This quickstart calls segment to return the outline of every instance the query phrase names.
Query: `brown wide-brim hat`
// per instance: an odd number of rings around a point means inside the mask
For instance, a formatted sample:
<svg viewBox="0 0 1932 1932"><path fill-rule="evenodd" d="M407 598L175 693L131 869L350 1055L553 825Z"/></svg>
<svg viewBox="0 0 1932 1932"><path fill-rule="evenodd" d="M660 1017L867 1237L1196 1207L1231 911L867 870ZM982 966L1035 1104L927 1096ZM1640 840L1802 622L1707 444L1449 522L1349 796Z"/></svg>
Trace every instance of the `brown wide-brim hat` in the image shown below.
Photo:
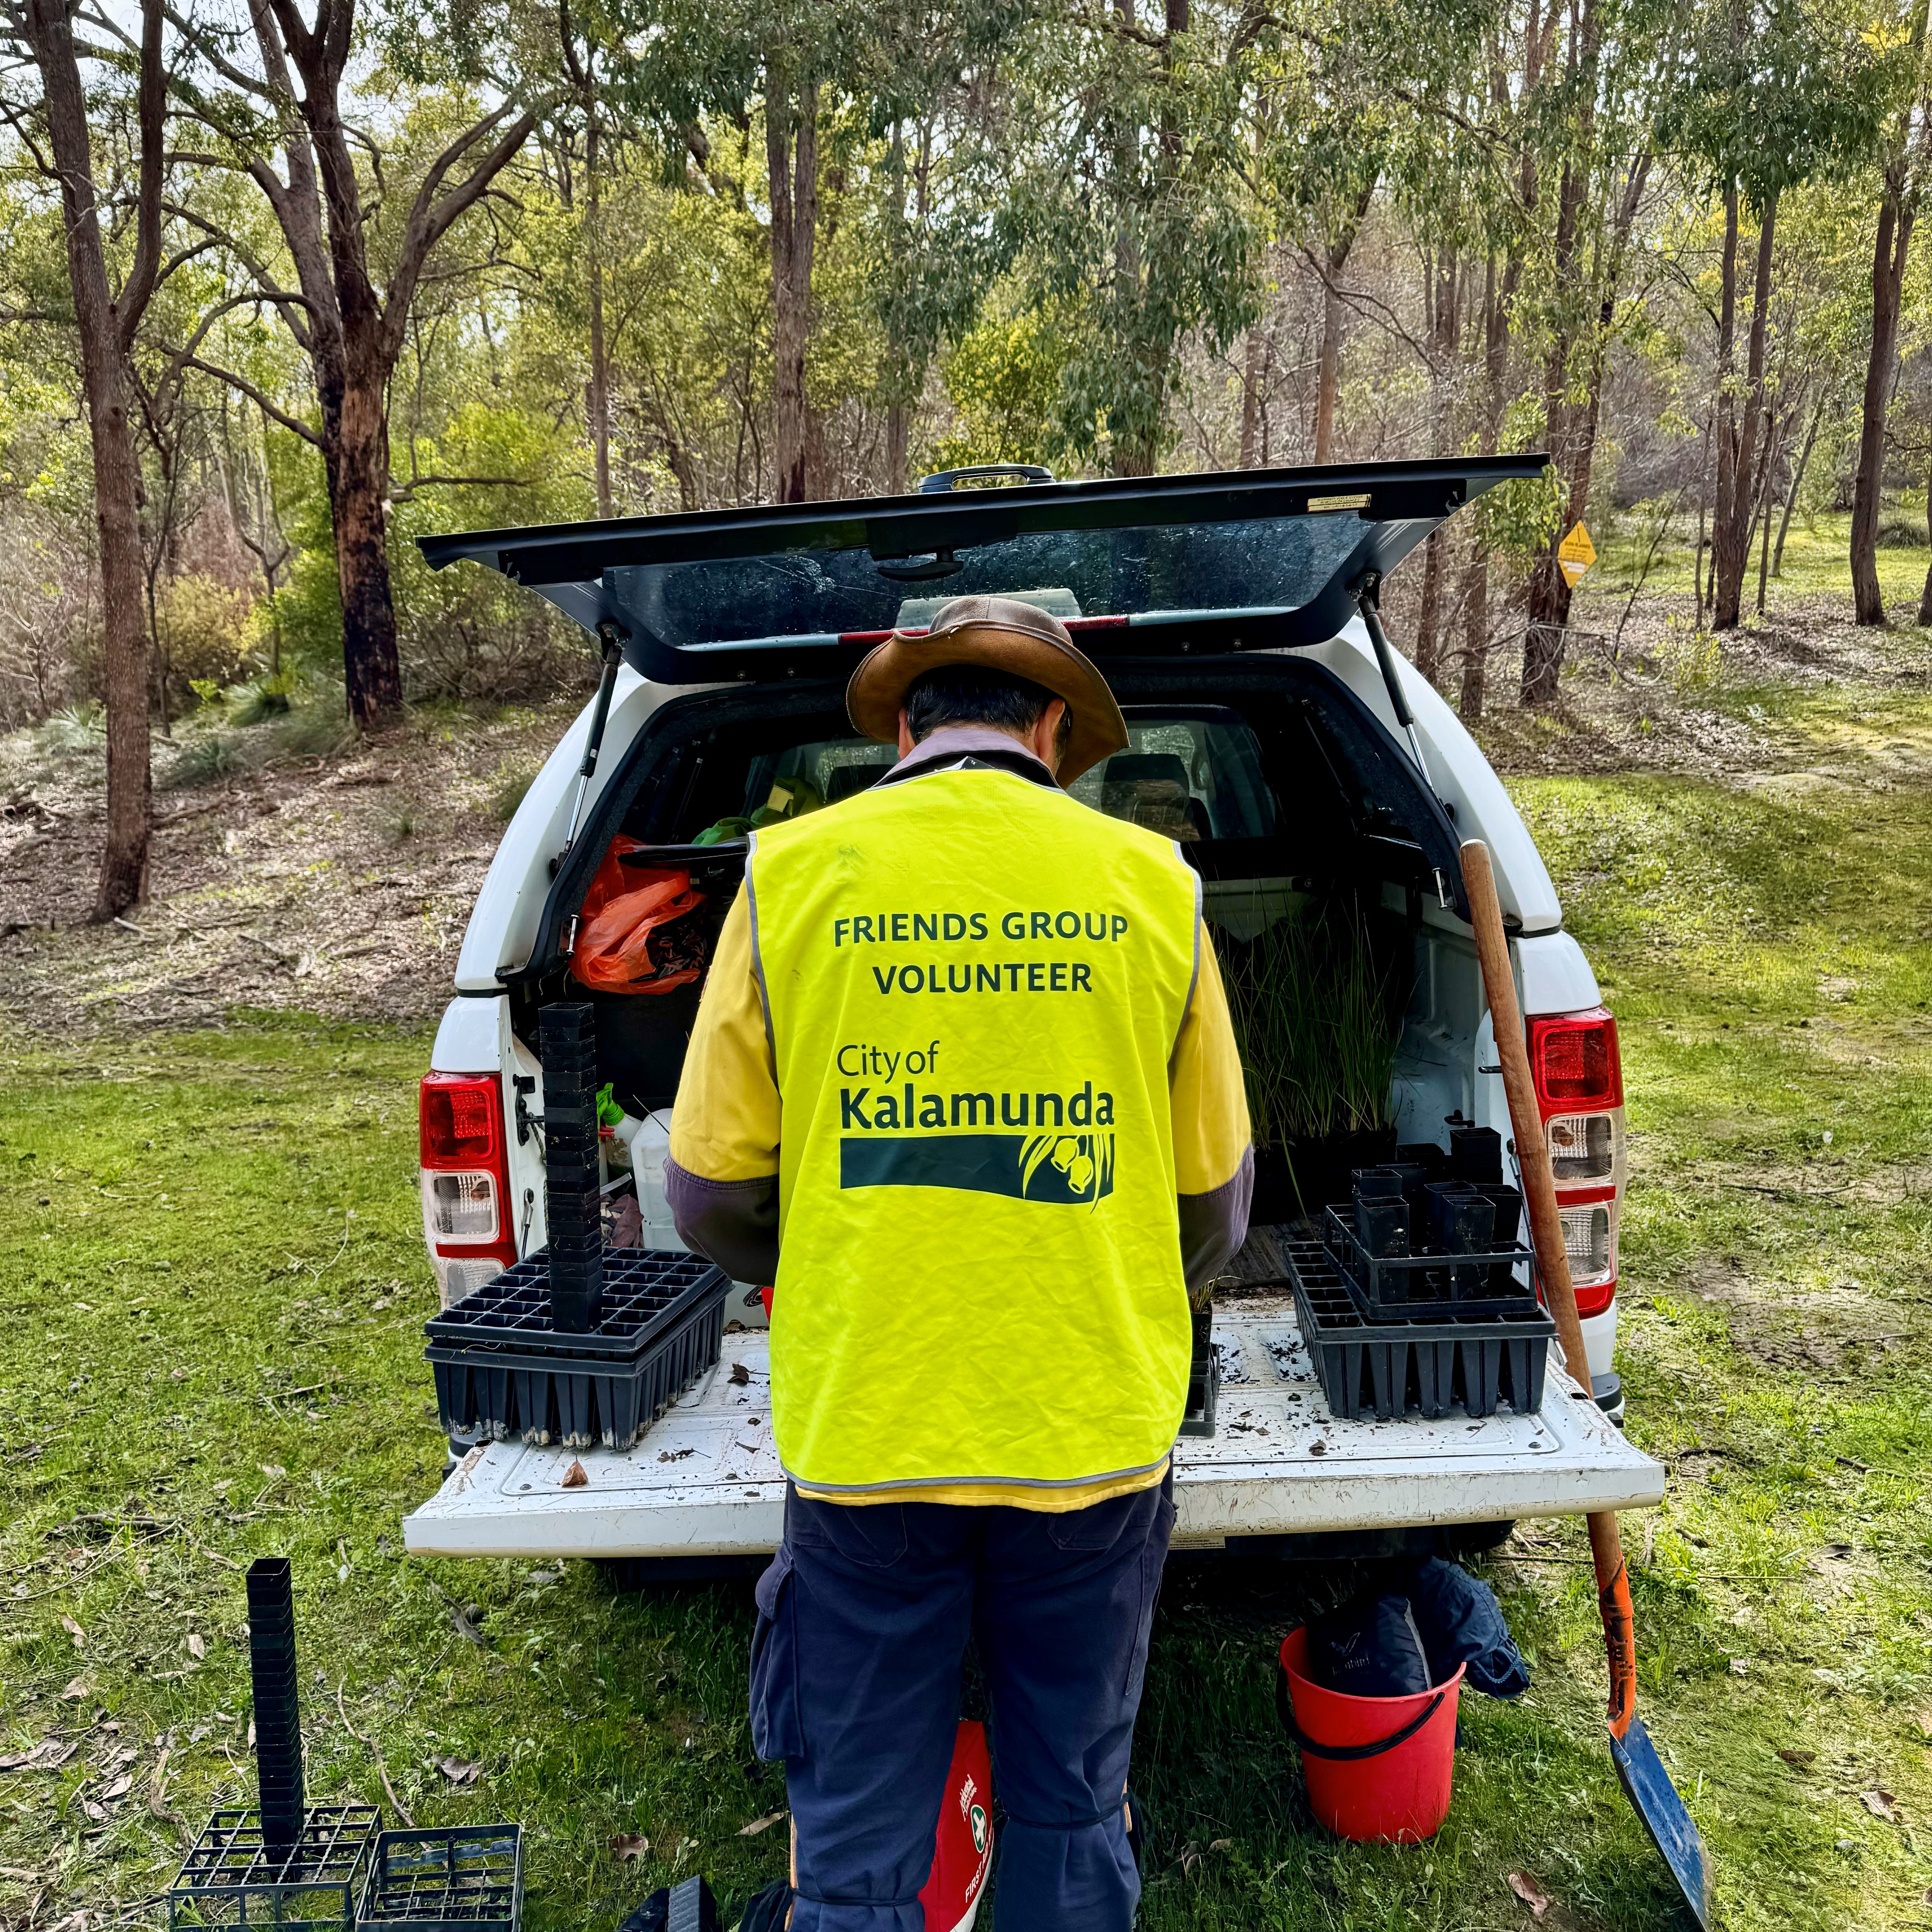
<svg viewBox="0 0 1932 1932"><path fill-rule="evenodd" d="M1040 686L1065 700L1072 722L1056 777L1065 787L1102 759L1128 747L1128 732L1117 701L1098 668L1079 650L1061 621L1036 605L1008 596L971 596L955 598L940 607L923 635L897 632L867 655L852 674L846 695L849 715L855 728L871 739L891 742L897 739L899 715L911 685L924 673L945 666L971 663L1002 670Z"/></svg>

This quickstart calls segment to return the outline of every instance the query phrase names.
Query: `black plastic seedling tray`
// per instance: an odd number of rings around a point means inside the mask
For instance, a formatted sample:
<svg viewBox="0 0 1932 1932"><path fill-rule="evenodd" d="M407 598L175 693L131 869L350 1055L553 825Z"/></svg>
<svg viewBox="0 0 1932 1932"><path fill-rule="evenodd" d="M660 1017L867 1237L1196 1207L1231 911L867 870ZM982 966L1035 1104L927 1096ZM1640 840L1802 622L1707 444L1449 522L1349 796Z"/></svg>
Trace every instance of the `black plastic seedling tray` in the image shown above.
<svg viewBox="0 0 1932 1932"><path fill-rule="evenodd" d="M648 1345L693 1298L726 1280L721 1269L700 1256L675 1251L613 1249L606 1252L607 1285L605 1312L596 1329L583 1334L556 1332L548 1313L547 1250L520 1261L427 1323L425 1331L432 1341L449 1346L499 1344L521 1352L624 1360Z"/></svg>
<svg viewBox="0 0 1932 1932"><path fill-rule="evenodd" d="M1505 1399L1519 1415L1534 1413L1541 1405L1553 1321L1540 1310L1479 1320L1366 1316L1321 1242L1294 1238L1278 1243L1287 1262L1300 1331L1331 1410L1338 1420L1388 1419L1414 1412L1433 1419L1446 1415L1459 1400L1472 1419L1491 1416Z"/></svg>
<svg viewBox="0 0 1932 1932"><path fill-rule="evenodd" d="M559 1332L551 1322L548 1256L542 1252L520 1262L425 1325L444 1430L585 1448L599 1443L619 1450L631 1448L658 1414L720 1357L728 1277L713 1264L684 1253L614 1249L605 1253L602 1312L597 1327L584 1333Z"/></svg>
<svg viewBox="0 0 1932 1932"><path fill-rule="evenodd" d="M358 1932L516 1932L521 1921L522 1882L521 1827L512 1822L383 1832L376 1842L358 1922Z"/></svg>
<svg viewBox="0 0 1932 1932"><path fill-rule="evenodd" d="M1436 1252L1378 1257L1371 1255L1351 1226L1349 1204L1327 1208L1321 1223L1322 1242L1333 1266L1366 1317L1378 1321L1386 1318L1447 1321L1534 1315L1539 1307L1533 1254L1514 1240L1477 1252L1447 1254ZM1507 1292L1496 1292L1501 1281L1510 1283Z"/></svg>
<svg viewBox="0 0 1932 1932"><path fill-rule="evenodd" d="M1191 1310L1192 1349L1187 1398L1179 1436L1192 1438L1212 1438L1215 1435L1218 1383L1218 1364L1212 1345L1212 1304L1204 1298L1200 1305Z"/></svg>
<svg viewBox="0 0 1932 1932"><path fill-rule="evenodd" d="M260 1814L253 1808L217 1810L191 1849L167 1894L170 1927L354 1927L381 1824L380 1811L373 1805L349 1804L308 1807L298 1840L287 1849L272 1846L263 1840Z"/></svg>

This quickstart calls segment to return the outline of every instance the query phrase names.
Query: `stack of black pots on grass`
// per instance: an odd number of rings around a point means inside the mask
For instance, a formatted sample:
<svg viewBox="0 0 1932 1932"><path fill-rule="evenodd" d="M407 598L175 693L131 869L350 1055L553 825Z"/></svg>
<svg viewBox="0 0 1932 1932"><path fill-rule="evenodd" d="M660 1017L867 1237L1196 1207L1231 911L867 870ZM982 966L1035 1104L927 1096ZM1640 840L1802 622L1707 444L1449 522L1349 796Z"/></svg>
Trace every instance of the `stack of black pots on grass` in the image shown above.
<svg viewBox="0 0 1932 1932"><path fill-rule="evenodd" d="M1459 1402L1470 1418L1488 1417L1505 1400L1520 1415L1540 1407L1552 1322L1540 1306L1532 1256L1516 1238L1523 1208L1520 1192L1503 1182L1501 1138L1491 1129L1457 1127L1447 1150L1432 1143L1399 1146L1393 1162L1354 1171L1349 1199L1324 1210L1318 1237L1286 1244L1300 1328L1332 1409L1338 1417L1390 1418L1412 1412L1438 1418Z"/></svg>
<svg viewBox="0 0 1932 1932"><path fill-rule="evenodd" d="M310 1805L305 1794L291 1568L287 1557L257 1559L246 1574L257 1782L257 1807L217 1810L190 1850L167 1896L170 1928L299 1924L353 1927L383 1823L377 1807L356 1802Z"/></svg>
<svg viewBox="0 0 1932 1932"><path fill-rule="evenodd" d="M286 1556L256 1560L246 1575L258 1802L255 1808L218 1810L193 1846L167 1896L170 1932L197 1928L300 1927L305 1932L337 1927L347 1932L518 1932L522 1901L521 1828L513 1822L384 1830L379 1808L356 1802L311 1805L305 1802L291 1563Z"/></svg>
<svg viewBox="0 0 1932 1932"><path fill-rule="evenodd" d="M302 1834L305 1810L290 1561L286 1557L257 1558L246 1575L259 1804L263 1840L272 1850L285 1855L296 1846Z"/></svg>

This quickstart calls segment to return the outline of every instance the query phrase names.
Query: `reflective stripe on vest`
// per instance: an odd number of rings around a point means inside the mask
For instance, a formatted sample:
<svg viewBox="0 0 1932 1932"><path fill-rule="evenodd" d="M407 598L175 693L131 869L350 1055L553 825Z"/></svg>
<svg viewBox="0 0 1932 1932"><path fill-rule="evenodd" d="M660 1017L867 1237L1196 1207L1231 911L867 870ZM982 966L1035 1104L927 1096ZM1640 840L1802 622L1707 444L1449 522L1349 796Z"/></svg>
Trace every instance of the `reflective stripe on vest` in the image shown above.
<svg viewBox="0 0 1932 1932"><path fill-rule="evenodd" d="M1008 771L948 768L878 787L800 820L755 833L747 866L756 950L782 1096L782 1246L771 1346L774 1433L783 1466L797 1480L827 1492L979 1483L1070 1485L1155 1468L1173 1445L1185 1404L1191 1334L1180 1258L1167 1070L1197 970L1198 882L1172 843Z"/></svg>

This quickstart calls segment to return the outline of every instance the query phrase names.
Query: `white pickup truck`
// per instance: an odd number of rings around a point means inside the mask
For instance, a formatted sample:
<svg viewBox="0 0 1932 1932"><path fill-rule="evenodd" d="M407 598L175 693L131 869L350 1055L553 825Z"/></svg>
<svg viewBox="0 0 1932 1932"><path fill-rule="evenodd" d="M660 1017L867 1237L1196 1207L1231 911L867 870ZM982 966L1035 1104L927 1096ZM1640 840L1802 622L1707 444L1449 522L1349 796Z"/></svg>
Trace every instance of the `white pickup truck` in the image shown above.
<svg viewBox="0 0 1932 1932"><path fill-rule="evenodd" d="M562 997L595 1004L599 1077L632 1117L663 1116L673 1102L699 984L652 996L584 992L567 972L579 908L614 837L683 846L759 815L828 807L876 778L894 754L853 735L841 699L851 667L890 628L917 626L945 596L984 591L1032 597L1062 617L1114 684L1132 742L1074 788L1096 810L1135 810L1151 790L1185 815L1184 849L1203 877L1206 916L1230 946L1247 941L1304 894L1346 888L1375 914L1411 970L1388 1107L1401 1141L1446 1142L1453 1124L1510 1130L1457 860L1462 839L1487 842L1507 920L1595 1388L1580 1391L1552 1358L1536 1413L1338 1420L1322 1396L1285 1289L1218 1303L1212 1335L1221 1381L1212 1434L1183 1436L1174 1458L1177 1547L1273 1542L1281 1551L1399 1547L1420 1532L1535 1516L1657 1504L1664 1472L1622 1436L1615 1348L1618 1220L1625 1184L1623 1093L1615 1025L1524 824L1476 744L1429 685L1389 650L1376 610L1381 582L1445 518L1486 489L1540 472L1541 458L1510 458L1077 482L952 472L907 497L698 513L428 539L429 561L491 566L546 598L602 640L605 682L530 786L504 837L470 921L422 1093L425 1228L446 1306L545 1241L538 1009ZM419 1553L626 1559L633 1574L674 1576L770 1552L780 1538L785 1481L770 1438L765 1316L754 1286L731 1289L722 1358L623 1453L497 1441L466 1444L440 1490L406 1520L406 1545Z"/></svg>

